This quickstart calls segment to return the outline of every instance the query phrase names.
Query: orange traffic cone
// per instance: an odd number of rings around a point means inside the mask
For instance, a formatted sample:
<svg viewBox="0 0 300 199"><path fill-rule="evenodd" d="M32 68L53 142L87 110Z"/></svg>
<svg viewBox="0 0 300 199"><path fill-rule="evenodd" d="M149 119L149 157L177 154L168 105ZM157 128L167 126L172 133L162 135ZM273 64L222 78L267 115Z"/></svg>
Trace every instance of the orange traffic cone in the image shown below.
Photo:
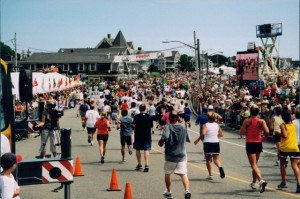
<svg viewBox="0 0 300 199"><path fill-rule="evenodd" d="M74 174L73 175L74 177L79 176L84 176L82 172L81 163L80 162L80 158L78 157L76 157L76 160Z"/></svg>
<svg viewBox="0 0 300 199"><path fill-rule="evenodd" d="M108 191L121 191L121 189L119 189L117 176L116 171L115 167L114 169L113 167L112 173L110 187L110 188L106 190Z"/></svg>
<svg viewBox="0 0 300 199"><path fill-rule="evenodd" d="M131 187L130 183L126 183L126 186L124 195L124 199L132 199L132 194Z"/></svg>

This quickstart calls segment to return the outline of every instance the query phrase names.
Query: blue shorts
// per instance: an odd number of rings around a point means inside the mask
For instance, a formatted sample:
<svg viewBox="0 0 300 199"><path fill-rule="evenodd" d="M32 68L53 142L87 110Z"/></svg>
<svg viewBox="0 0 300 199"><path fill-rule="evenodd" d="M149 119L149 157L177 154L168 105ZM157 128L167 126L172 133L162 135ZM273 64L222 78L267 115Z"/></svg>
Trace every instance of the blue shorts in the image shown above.
<svg viewBox="0 0 300 199"><path fill-rule="evenodd" d="M152 142L151 141L149 142L136 142L136 140L133 144L133 148L137 150L151 151L149 150L151 150L151 146Z"/></svg>

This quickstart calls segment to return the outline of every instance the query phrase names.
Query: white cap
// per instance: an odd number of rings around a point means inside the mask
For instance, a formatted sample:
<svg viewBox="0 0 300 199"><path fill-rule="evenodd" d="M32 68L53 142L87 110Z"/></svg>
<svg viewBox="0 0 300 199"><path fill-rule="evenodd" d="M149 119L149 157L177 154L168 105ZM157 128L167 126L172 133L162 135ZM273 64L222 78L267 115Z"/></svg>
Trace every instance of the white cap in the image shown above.
<svg viewBox="0 0 300 199"><path fill-rule="evenodd" d="M213 110L213 106L211 105L209 105L208 108L209 109Z"/></svg>

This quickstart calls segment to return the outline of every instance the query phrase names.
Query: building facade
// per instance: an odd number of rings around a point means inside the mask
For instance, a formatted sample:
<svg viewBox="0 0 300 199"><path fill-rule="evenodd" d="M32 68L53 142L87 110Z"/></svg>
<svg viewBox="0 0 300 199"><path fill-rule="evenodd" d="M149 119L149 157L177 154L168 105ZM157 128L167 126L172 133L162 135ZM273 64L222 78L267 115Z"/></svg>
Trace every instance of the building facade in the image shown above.
<svg viewBox="0 0 300 199"><path fill-rule="evenodd" d="M58 69L58 72L67 76L74 76L80 74L85 80L97 80L99 81L112 80L137 77L139 72L146 71L152 63L159 59L158 53L143 51L142 48L135 49L133 43L134 42L127 42L121 30L120 30L115 38L112 38L110 33L105 37L93 48L60 48L57 53L39 53L41 52L34 53L30 56L18 61L18 64L25 66L26 68L36 72L44 72L53 71L53 68ZM170 53L165 53L164 60L165 58L167 68L175 68L180 56L177 50ZM8 64L13 65L13 61ZM131 59L128 59L129 55Z"/></svg>

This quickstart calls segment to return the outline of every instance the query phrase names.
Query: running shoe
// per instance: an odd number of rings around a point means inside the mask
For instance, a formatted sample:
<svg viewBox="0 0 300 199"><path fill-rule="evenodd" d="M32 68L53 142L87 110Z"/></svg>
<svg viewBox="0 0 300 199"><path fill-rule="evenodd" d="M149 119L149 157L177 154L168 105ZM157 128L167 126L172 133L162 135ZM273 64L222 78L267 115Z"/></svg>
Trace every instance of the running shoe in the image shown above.
<svg viewBox="0 0 300 199"><path fill-rule="evenodd" d="M286 184L286 183L281 182L281 183L276 187L280 189L284 188L288 188Z"/></svg>
<svg viewBox="0 0 300 199"><path fill-rule="evenodd" d="M101 158L101 162L103 165L104 161L104 156L102 156Z"/></svg>
<svg viewBox="0 0 300 199"><path fill-rule="evenodd" d="M185 199L191 199L191 193L190 192L186 192L185 195Z"/></svg>
<svg viewBox="0 0 300 199"><path fill-rule="evenodd" d="M211 175L210 175L205 179L209 180L213 180L213 176Z"/></svg>
<svg viewBox="0 0 300 199"><path fill-rule="evenodd" d="M128 152L130 156L131 154L132 156L132 150L130 148Z"/></svg>
<svg viewBox="0 0 300 199"><path fill-rule="evenodd" d="M250 183L250 188L251 186L252 190L256 190L256 183Z"/></svg>
<svg viewBox="0 0 300 199"><path fill-rule="evenodd" d="M296 193L300 193L300 185L298 184L297 183Z"/></svg>
<svg viewBox="0 0 300 199"><path fill-rule="evenodd" d="M122 162L126 162L126 159L124 158L123 157Z"/></svg>
<svg viewBox="0 0 300 199"><path fill-rule="evenodd" d="M275 164L275 166L279 166L280 165L280 161L276 161Z"/></svg>
<svg viewBox="0 0 300 199"><path fill-rule="evenodd" d="M93 146L93 141L92 142L91 140L90 145Z"/></svg>
<svg viewBox="0 0 300 199"><path fill-rule="evenodd" d="M147 165L145 165L145 167L143 171L144 172L149 172L149 166Z"/></svg>
<svg viewBox="0 0 300 199"><path fill-rule="evenodd" d="M260 186L260 193L263 193L264 192L267 185L267 182L266 182L262 180L261 179Z"/></svg>
<svg viewBox="0 0 300 199"><path fill-rule="evenodd" d="M136 171L137 169L137 171L142 169L143 168L142 165L137 165L135 169Z"/></svg>
<svg viewBox="0 0 300 199"><path fill-rule="evenodd" d="M173 196L171 192L169 192L165 191L163 194L164 198L171 199L173 199Z"/></svg>
<svg viewBox="0 0 300 199"><path fill-rule="evenodd" d="M219 171L220 175L221 178L225 178L225 173L223 167L219 167Z"/></svg>
<svg viewBox="0 0 300 199"><path fill-rule="evenodd" d="M91 143L91 139L92 138L88 137L88 143Z"/></svg>

